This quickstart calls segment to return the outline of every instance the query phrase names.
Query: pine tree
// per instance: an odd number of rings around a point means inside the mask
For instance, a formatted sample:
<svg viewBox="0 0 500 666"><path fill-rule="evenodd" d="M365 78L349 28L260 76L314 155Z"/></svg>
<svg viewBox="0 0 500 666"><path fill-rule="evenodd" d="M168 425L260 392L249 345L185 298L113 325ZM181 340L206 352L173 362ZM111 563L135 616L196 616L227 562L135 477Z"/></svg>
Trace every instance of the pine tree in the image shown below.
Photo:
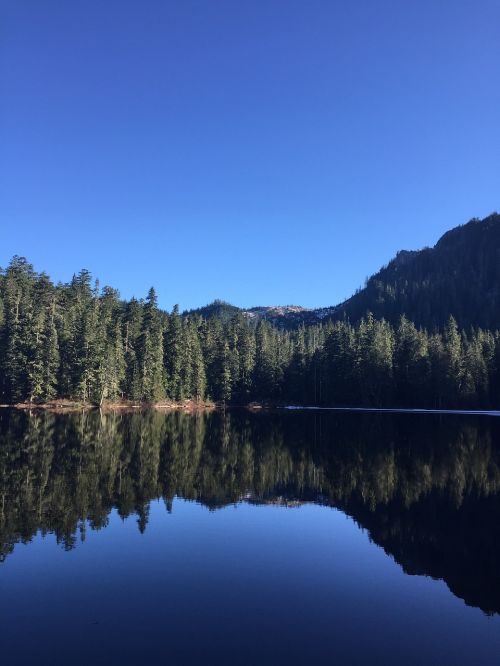
<svg viewBox="0 0 500 666"><path fill-rule="evenodd" d="M388 323L383 320L377 321L370 312L361 322L358 331L358 361L357 368L360 393L367 405L380 406L391 403L394 339L392 329Z"/></svg>
<svg viewBox="0 0 500 666"><path fill-rule="evenodd" d="M357 362L357 348L355 334L353 328L347 322L337 322L326 338L321 362L324 390L324 403L330 405L357 405L359 400L358 378L356 366Z"/></svg>
<svg viewBox="0 0 500 666"><path fill-rule="evenodd" d="M252 391L252 376L255 363L256 347L254 331L245 324L240 322L239 325L238 346L239 354L239 370L238 374L239 380L237 388L237 393L239 401L243 404L249 401Z"/></svg>
<svg viewBox="0 0 500 666"><path fill-rule="evenodd" d="M403 315L400 319L395 338L394 361L394 379L395 397L399 404L406 406L415 406L421 404L425 401L425 394L428 388L429 378L429 369L427 339L424 333L420 331Z"/></svg>
<svg viewBox="0 0 500 666"><path fill-rule="evenodd" d="M206 386L206 377L203 356L197 327L194 321L188 318L184 320L183 327L183 351L184 361L181 370L181 395L187 398L194 399L199 401L204 399Z"/></svg>
<svg viewBox="0 0 500 666"><path fill-rule="evenodd" d="M206 377L205 366L198 332L196 327L193 324L191 330L192 339L191 354L192 352L191 363L192 372L191 397L196 400L200 401L204 400L206 388Z"/></svg>
<svg viewBox="0 0 500 666"><path fill-rule="evenodd" d="M232 367L230 349L227 340L221 340L220 344L218 362L217 385L218 389L217 394L217 399L222 401L225 404L231 400L232 392L232 386L231 365Z"/></svg>
<svg viewBox="0 0 500 666"><path fill-rule="evenodd" d="M57 307L56 294L50 282L46 276L40 276L34 291L34 309L32 316L27 356L28 388L30 401L47 401L57 396L58 390L59 350L56 322L56 315Z"/></svg>
<svg viewBox="0 0 500 666"><path fill-rule="evenodd" d="M139 344L142 328L143 312L143 308L141 303L135 299L132 299L126 304L121 325L123 342L125 371L124 386L124 395L134 400L141 400L141 382L139 362L138 356Z"/></svg>
<svg viewBox="0 0 500 666"><path fill-rule="evenodd" d="M463 377L463 354L461 338L456 321L451 315L444 332L444 347L446 371L445 376L445 392L447 404L453 406L457 406L459 402L460 391Z"/></svg>
<svg viewBox="0 0 500 666"><path fill-rule="evenodd" d="M2 373L3 377L3 389L7 400L14 402L29 399L29 385L28 368L30 347L33 333L32 328L32 306L31 293L35 280L33 268L24 258L15 256L12 260L5 273L4 298L5 305L2 347L3 351Z"/></svg>
<svg viewBox="0 0 500 666"><path fill-rule="evenodd" d="M169 317L165 332L164 347L164 363L166 371L166 378L169 397L174 400L181 400L183 397L183 384L182 371L185 360L184 349L184 340L182 322L179 312L179 306L175 305Z"/></svg>
<svg viewBox="0 0 500 666"><path fill-rule="evenodd" d="M153 403L164 398L165 394L165 382L163 360L163 333L155 290L151 288L148 293L144 310L144 315L141 335L139 341L138 363L140 371L141 397L144 401Z"/></svg>
<svg viewBox="0 0 500 666"><path fill-rule="evenodd" d="M256 332L256 347L253 386L254 386L254 398L267 400L272 398L274 389L274 369L272 345L269 323L262 321L257 325Z"/></svg>
<svg viewBox="0 0 500 666"><path fill-rule="evenodd" d="M472 406L484 407L488 406L489 386L489 379L488 366L484 354L484 350L481 339L481 333L473 335L467 344L463 358L462 383L461 390L461 402L468 406Z"/></svg>
<svg viewBox="0 0 500 666"><path fill-rule="evenodd" d="M46 314L43 338L43 343L42 364L44 369L42 385L43 389L42 398L47 401L58 396L58 374L60 362L60 358L58 340L58 335L56 325L56 308L55 299L54 297L48 306L48 310Z"/></svg>

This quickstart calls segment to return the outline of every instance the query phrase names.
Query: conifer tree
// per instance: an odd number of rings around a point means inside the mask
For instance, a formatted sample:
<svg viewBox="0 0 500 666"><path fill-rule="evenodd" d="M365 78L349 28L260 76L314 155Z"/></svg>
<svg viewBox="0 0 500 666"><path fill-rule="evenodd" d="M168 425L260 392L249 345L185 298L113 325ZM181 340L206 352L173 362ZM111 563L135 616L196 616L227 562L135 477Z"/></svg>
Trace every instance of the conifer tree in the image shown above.
<svg viewBox="0 0 500 666"><path fill-rule="evenodd" d="M419 405L428 387L429 377L429 370L427 340L425 334L417 330L414 324L403 315L400 319L395 338L394 361L394 382L395 396L399 404L408 405L413 401Z"/></svg>
<svg viewBox="0 0 500 666"><path fill-rule="evenodd" d="M461 338L456 321L451 315L444 331L444 349L445 357L444 361L446 366L445 379L445 386L446 396L448 404L455 406L459 403L460 390L463 376L463 351Z"/></svg>
<svg viewBox="0 0 500 666"><path fill-rule="evenodd" d="M191 345L191 388L190 397L198 401L204 400L206 388L206 375L204 361L198 331L195 325L191 323L190 325Z"/></svg>
<svg viewBox="0 0 500 666"><path fill-rule="evenodd" d="M239 326L238 346L239 352L239 371L238 373L239 379L237 391L239 401L243 404L249 401L252 393L252 375L255 362L256 349L255 336L254 331L244 323L240 321Z"/></svg>
<svg viewBox="0 0 500 666"><path fill-rule="evenodd" d="M141 335L139 341L139 362L141 389L141 398L147 402L157 402L165 397L165 382L163 360L163 334L155 289L151 288L148 293L145 306Z"/></svg>
<svg viewBox="0 0 500 666"><path fill-rule="evenodd" d="M165 332L164 351L164 363L166 371L166 378L169 397L175 400L181 400L183 397L183 381L182 374L184 362L184 346L182 321L179 312L179 306L175 305L170 316L169 316Z"/></svg>

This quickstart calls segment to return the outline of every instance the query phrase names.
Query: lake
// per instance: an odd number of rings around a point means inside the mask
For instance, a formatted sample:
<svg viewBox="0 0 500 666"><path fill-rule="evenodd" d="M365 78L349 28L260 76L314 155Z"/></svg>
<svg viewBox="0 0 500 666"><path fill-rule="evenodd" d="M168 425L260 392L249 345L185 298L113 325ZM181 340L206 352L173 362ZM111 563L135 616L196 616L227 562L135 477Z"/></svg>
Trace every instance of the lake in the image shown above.
<svg viewBox="0 0 500 666"><path fill-rule="evenodd" d="M0 410L0 652L2 665L110 665L119 664L218 665L412 664L491 665L500 663L500 418L470 415L283 412L253 413L243 410L194 414L154 411L118 414L93 412L61 414Z"/></svg>

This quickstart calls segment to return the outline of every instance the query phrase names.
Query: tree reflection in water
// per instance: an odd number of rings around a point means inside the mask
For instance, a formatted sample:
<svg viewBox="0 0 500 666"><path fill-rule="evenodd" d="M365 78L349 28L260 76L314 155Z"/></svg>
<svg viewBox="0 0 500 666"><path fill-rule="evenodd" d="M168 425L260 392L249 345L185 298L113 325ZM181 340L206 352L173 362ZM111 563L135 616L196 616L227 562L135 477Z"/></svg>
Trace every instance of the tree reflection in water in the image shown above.
<svg viewBox="0 0 500 666"><path fill-rule="evenodd" d="M169 512L175 496L197 501L212 510L240 501L292 505L310 501L336 507L353 517L408 574L423 574L443 579L455 595L488 613L500 613L500 524L500 422L487 418L373 414L250 413L240 410L196 414L149 412L115 414L92 412L64 414L22 412L4 409L0 415L0 560L4 560L19 542L28 543L37 532L54 533L64 549L71 549L85 539L86 530L104 528L114 507L123 518L136 513L140 532L147 529L149 502L162 497Z"/></svg>

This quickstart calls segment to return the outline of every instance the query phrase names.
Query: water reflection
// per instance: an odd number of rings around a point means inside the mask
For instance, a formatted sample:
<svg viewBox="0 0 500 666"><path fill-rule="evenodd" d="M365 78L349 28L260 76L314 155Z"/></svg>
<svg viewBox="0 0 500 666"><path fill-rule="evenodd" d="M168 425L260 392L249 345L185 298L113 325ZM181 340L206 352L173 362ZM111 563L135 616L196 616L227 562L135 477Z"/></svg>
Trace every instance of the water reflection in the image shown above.
<svg viewBox="0 0 500 666"><path fill-rule="evenodd" d="M0 413L0 559L11 557L17 543L30 541L37 532L54 533L64 549L72 549L85 539L86 529L104 528L114 507L123 518L136 513L139 531L147 530L150 500L161 497L170 511L175 496L198 501L212 510L237 502L293 505L308 501L334 506L351 515L408 574L423 574L443 579L455 595L488 613L500 613L500 525L500 423L495 419L476 419L469 417L357 414L252 414L242 411L190 415L181 413L100 414L96 412L77 414L25 413L7 410Z"/></svg>

